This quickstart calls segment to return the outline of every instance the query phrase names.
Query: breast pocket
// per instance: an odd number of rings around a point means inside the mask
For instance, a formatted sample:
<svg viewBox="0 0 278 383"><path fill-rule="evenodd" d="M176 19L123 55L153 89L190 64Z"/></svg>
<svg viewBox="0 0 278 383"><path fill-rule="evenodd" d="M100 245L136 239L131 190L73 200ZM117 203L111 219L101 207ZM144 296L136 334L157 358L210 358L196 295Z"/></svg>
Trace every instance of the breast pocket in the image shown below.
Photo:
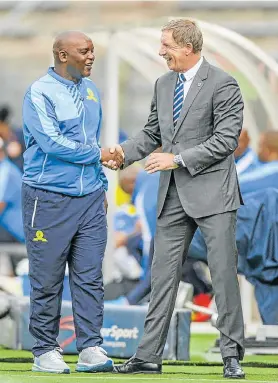
<svg viewBox="0 0 278 383"><path fill-rule="evenodd" d="M185 125L188 139L194 137L199 138L210 135L212 133L213 127L212 111L209 107L209 103L204 103L196 106L192 106L189 111L185 121Z"/></svg>
<svg viewBox="0 0 278 383"><path fill-rule="evenodd" d="M203 103L205 104L196 105L192 107L191 106L191 111L194 112L204 109L206 109L208 107L208 103Z"/></svg>

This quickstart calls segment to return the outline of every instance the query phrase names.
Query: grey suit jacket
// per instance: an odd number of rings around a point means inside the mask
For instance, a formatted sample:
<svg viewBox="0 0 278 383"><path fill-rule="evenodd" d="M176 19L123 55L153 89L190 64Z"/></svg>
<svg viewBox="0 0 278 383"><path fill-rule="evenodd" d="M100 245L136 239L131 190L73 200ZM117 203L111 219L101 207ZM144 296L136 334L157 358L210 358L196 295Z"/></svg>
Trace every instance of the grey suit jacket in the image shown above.
<svg viewBox="0 0 278 383"><path fill-rule="evenodd" d="M173 172L178 193L183 207L187 214L194 218L198 218L238 209L242 201L239 189L233 153L237 146L243 122L243 101L239 87L235 79L225 72L211 65L204 59L202 64L195 77L185 99L179 119L174 130L173 121L173 97L177 79L177 73L171 71L160 77L156 82L148 121L143 130L134 137L121 144L125 154L125 167L136 161L145 157L162 145L163 152L181 154L186 167L161 172L158 200L158 215L161 213L167 192L172 171Z"/></svg>

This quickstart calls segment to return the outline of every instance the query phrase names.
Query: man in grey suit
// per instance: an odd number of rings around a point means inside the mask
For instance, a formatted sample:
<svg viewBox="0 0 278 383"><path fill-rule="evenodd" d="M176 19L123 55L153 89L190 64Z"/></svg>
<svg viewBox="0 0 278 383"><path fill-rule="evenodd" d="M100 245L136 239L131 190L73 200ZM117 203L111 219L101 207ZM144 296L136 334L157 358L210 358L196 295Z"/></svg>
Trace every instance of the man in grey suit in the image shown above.
<svg viewBox="0 0 278 383"><path fill-rule="evenodd" d="M170 71L156 81L148 122L139 134L110 150L122 152L125 167L145 157L162 145L162 153L152 153L144 167L149 174L161 170L158 200L157 223L154 258L152 268L152 289L148 313L146 318L144 333L135 356L125 363L114 368L115 373L161 373L162 355L175 302L182 269L183 255L187 251L197 226L201 229L208 249L208 261L219 315L217 325L221 334L220 347L224 364L224 378L245 378L239 363L244 354L244 329L240 295L237 277L237 252L235 239L236 211L242 202L237 179L233 153L237 147L243 121L243 102L239 87L235 79L223 71L209 64L201 55L203 41L202 34L195 22L181 19L170 21L162 30L161 45L159 54L166 60ZM105 163L108 167L113 168L113 164Z"/></svg>

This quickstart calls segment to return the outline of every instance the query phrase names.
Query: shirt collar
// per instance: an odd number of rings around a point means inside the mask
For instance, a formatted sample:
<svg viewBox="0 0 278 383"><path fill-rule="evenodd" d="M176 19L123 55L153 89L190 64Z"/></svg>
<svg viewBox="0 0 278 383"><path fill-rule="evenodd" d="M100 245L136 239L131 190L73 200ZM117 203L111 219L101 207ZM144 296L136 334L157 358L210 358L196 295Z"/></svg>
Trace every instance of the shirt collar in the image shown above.
<svg viewBox="0 0 278 383"><path fill-rule="evenodd" d="M54 71L54 67L49 67L48 72L48 74L60 82L68 86L72 86L73 85L77 86L81 84L82 80L82 77L78 83L76 83L61 76Z"/></svg>
<svg viewBox="0 0 278 383"><path fill-rule="evenodd" d="M199 69L203 62L203 57L201 57L197 63L191 68L187 71L183 73L185 77L186 81L188 81L194 78Z"/></svg>

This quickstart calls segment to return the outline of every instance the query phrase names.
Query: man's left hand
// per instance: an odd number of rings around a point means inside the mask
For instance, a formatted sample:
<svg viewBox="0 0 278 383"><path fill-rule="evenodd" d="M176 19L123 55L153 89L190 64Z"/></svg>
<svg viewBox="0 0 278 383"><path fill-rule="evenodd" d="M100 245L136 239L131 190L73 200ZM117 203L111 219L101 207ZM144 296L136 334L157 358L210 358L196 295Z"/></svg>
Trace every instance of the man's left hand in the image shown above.
<svg viewBox="0 0 278 383"><path fill-rule="evenodd" d="M159 171L174 169L178 167L178 165L174 163L174 157L175 155L171 153L152 153L149 157L145 165L145 170L150 174Z"/></svg>

